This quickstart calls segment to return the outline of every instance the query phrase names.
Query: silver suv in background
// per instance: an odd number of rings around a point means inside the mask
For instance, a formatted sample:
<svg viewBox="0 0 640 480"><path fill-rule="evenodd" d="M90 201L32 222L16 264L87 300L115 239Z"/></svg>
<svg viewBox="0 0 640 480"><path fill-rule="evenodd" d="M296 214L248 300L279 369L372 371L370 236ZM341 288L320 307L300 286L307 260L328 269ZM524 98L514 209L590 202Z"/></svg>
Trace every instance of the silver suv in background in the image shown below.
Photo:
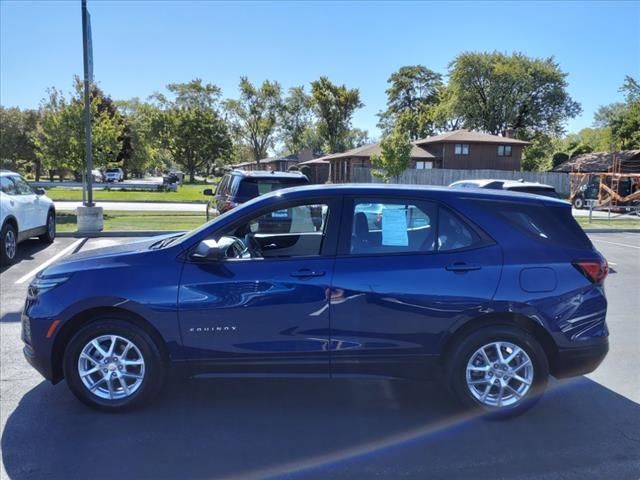
<svg viewBox="0 0 640 480"><path fill-rule="evenodd" d="M104 175L107 182L120 182L124 181L124 173L122 169L120 168L111 168L106 170Z"/></svg>
<svg viewBox="0 0 640 480"><path fill-rule="evenodd" d="M448 187L461 188L478 188L513 191L516 192L534 194L554 198L559 198L558 194L553 186L521 180L477 179L472 180L464 180L451 183Z"/></svg>

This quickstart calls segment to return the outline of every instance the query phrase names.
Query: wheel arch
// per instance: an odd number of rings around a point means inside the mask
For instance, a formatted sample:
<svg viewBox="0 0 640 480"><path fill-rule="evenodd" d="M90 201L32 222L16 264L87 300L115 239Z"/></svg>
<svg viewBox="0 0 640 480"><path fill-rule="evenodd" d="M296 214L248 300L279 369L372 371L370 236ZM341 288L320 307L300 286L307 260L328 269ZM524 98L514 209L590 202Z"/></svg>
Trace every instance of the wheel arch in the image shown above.
<svg viewBox="0 0 640 480"><path fill-rule="evenodd" d="M477 317L461 325L456 329L445 339L442 351L443 353L441 358L446 361L450 353L461 340L474 332L487 327L500 325L517 327L530 334L539 342L547 357L550 366L554 366L557 353L557 348L554 340L547 330L537 322L528 316L522 314L511 312L496 312Z"/></svg>
<svg viewBox="0 0 640 480"><path fill-rule="evenodd" d="M7 224L11 224L15 229L17 234L19 232L18 223L16 217L12 215L8 215L4 220L1 227L0 228L2 228Z"/></svg>
<svg viewBox="0 0 640 480"><path fill-rule="evenodd" d="M111 318L125 321L137 326L146 332L153 340L156 344L165 362L168 364L170 360L170 354L165 342L161 334L149 321L139 314L131 311L116 307L95 307L83 311L76 314L66 322L64 324L56 336L52 350L52 383L57 383L64 378L63 367L63 363L64 353L69 342L73 336L80 328L102 319Z"/></svg>

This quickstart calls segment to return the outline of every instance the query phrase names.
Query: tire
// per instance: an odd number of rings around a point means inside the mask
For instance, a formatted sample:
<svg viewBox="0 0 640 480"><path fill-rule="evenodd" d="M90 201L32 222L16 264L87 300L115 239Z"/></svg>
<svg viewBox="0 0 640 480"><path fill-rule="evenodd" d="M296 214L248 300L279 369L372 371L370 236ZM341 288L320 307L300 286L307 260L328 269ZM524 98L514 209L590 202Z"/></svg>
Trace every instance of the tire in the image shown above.
<svg viewBox="0 0 640 480"><path fill-rule="evenodd" d="M502 325L494 325L473 332L456 343L450 351L445 368L445 378L449 390L460 402L466 408L487 413L490 418L503 418L520 414L534 406L546 388L549 374L548 360L545 352L537 340L529 333L519 328ZM500 362L497 352L497 344L500 344L502 355L506 359L516 351L514 347L522 349L509 364ZM487 363L481 352L483 348L489 360L489 369L484 370ZM514 374L524 380L529 380L531 385L517 380ZM498 398L501 386L504 393L501 402ZM472 386L468 381L476 382ZM513 394L514 389L519 395ZM489 385L490 381L497 382Z"/></svg>
<svg viewBox="0 0 640 480"><path fill-rule="evenodd" d="M53 211L49 211L47 216L46 231L45 233L39 236L39 240L44 243L51 244L55 240L56 234L56 223L55 214Z"/></svg>
<svg viewBox="0 0 640 480"><path fill-rule="evenodd" d="M5 265L11 265L16 261L17 253L17 232L15 227L9 223L5 223L0 231L0 264Z"/></svg>
<svg viewBox="0 0 640 480"><path fill-rule="evenodd" d="M576 196L573 201L573 207L577 209L581 209L585 208L585 202L583 197L581 196Z"/></svg>
<svg viewBox="0 0 640 480"><path fill-rule="evenodd" d="M166 365L158 347L149 334L129 321L110 317L100 317L76 333L66 347L63 360L63 369L65 378L70 389L78 399L90 407L107 412L122 412L147 405L158 395L164 383L166 375ZM98 349L93 346L97 343L106 354L113 340L116 348L105 363L105 355L100 354ZM123 356L127 343L132 345ZM80 372L81 368L85 375L81 379ZM122 362L123 358L127 360L127 366ZM97 372L86 374L97 368ZM86 355L94 359L88 361ZM121 377L127 388L121 383Z"/></svg>

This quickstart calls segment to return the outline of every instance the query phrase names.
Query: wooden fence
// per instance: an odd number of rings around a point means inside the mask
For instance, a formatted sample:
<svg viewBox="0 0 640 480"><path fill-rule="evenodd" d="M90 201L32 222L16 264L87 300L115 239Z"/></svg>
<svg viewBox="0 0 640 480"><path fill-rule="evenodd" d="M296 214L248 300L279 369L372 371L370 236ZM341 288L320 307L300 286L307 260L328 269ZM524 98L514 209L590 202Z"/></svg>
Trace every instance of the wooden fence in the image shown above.
<svg viewBox="0 0 640 480"><path fill-rule="evenodd" d="M536 182L553 186L558 193L567 195L570 191L569 182L569 175L565 173L551 172L512 171L483 169L468 170L450 169L427 169L423 170L409 169L400 176L399 183L391 180L390 183L423 185L446 186L456 181L478 179L491 179L522 180L530 182ZM379 178L372 175L372 169L364 167L354 167L352 175L353 182L360 183L380 182Z"/></svg>

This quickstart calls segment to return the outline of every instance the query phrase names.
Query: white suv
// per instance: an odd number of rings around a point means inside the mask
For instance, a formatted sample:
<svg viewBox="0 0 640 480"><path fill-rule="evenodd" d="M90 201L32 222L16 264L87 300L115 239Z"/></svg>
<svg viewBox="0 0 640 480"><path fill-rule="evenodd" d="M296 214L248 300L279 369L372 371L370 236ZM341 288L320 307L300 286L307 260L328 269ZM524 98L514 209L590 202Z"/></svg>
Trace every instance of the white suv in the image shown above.
<svg viewBox="0 0 640 480"><path fill-rule="evenodd" d="M17 244L25 239L36 236L46 243L52 243L56 234L56 228L55 211L53 201L44 195L44 190L40 188L34 189L16 173L0 169L0 263L6 265L14 262L17 255Z"/></svg>
<svg viewBox="0 0 640 480"><path fill-rule="evenodd" d="M124 173L122 169L120 168L110 168L112 169L107 169L105 173L105 177L107 182L123 182L124 180Z"/></svg>

